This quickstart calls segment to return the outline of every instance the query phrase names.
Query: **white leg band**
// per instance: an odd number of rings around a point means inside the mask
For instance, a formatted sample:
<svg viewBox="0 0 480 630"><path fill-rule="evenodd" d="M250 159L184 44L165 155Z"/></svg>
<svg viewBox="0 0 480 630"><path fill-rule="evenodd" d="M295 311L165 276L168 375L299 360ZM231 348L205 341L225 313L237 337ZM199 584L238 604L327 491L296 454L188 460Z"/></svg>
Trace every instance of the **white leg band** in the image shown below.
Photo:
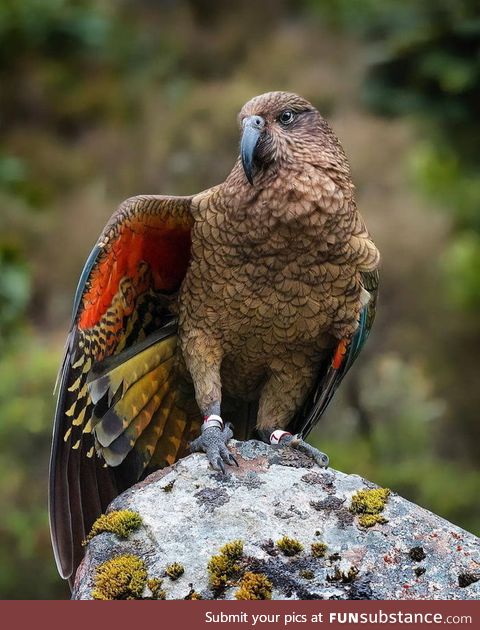
<svg viewBox="0 0 480 630"><path fill-rule="evenodd" d="M212 414L207 417L204 420L202 427L202 431L208 428L215 427L216 427L222 430L224 428L224 424L222 418L216 414Z"/></svg>
<svg viewBox="0 0 480 630"><path fill-rule="evenodd" d="M270 444L274 445L278 445L283 436L288 435L292 435L292 434L286 431L282 430L276 430L271 433L270 440Z"/></svg>

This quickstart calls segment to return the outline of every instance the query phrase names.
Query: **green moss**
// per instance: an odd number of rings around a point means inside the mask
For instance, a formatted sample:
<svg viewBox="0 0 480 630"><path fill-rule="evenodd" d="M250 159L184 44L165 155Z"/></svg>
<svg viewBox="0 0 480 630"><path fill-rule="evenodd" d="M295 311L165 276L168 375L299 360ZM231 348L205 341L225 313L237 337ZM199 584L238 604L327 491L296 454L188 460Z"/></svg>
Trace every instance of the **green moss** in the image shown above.
<svg viewBox="0 0 480 630"><path fill-rule="evenodd" d="M115 557L103 563L97 567L94 582L94 588L92 591L93 598L97 600L118 600L141 599L143 590L147 581L147 573L144 562L139 557L132 555L125 555Z"/></svg>
<svg viewBox="0 0 480 630"><path fill-rule="evenodd" d="M378 489L359 490L352 498L350 509L351 512L359 516L359 524L364 527L371 527L376 524L382 524L388 522L382 514L391 491L387 488L376 488Z"/></svg>
<svg viewBox="0 0 480 630"><path fill-rule="evenodd" d="M118 511L112 511L102 515L95 521L88 536L82 544L85 545L94 537L101 533L106 532L114 533L121 538L126 538L134 531L139 528L142 523L140 515L136 512L128 510L120 510Z"/></svg>
<svg viewBox="0 0 480 630"><path fill-rule="evenodd" d="M278 540L276 544L283 554L287 556L293 556L299 553L303 550L303 546L298 540L291 538L287 536L283 536L282 538Z"/></svg>
<svg viewBox="0 0 480 630"><path fill-rule="evenodd" d="M312 543L311 548L311 553L313 557L318 558L324 557L326 553L327 549L327 545L325 543L317 542L316 543Z"/></svg>
<svg viewBox="0 0 480 630"><path fill-rule="evenodd" d="M177 562L175 562L166 567L166 574L173 580L177 580L180 576L184 574L184 569L183 565Z"/></svg>
<svg viewBox="0 0 480 630"><path fill-rule="evenodd" d="M310 580L314 578L314 572L310 570L304 570L300 572L300 576L305 579Z"/></svg>
<svg viewBox="0 0 480 630"><path fill-rule="evenodd" d="M229 582L236 577L240 569L238 562L241 558L243 554L243 542L239 540L235 540L222 546L218 555L212 556L208 564L209 584L215 590L220 590L225 588Z"/></svg>
<svg viewBox="0 0 480 630"><path fill-rule="evenodd" d="M265 575L260 573L246 572L242 578L240 583L240 587L236 592L234 597L238 600L270 600L272 596L272 583Z"/></svg>
<svg viewBox="0 0 480 630"><path fill-rule="evenodd" d="M166 591L162 588L163 584L163 580L158 578L152 578L147 580L147 588L151 591L152 595L152 599L161 600L166 600Z"/></svg>

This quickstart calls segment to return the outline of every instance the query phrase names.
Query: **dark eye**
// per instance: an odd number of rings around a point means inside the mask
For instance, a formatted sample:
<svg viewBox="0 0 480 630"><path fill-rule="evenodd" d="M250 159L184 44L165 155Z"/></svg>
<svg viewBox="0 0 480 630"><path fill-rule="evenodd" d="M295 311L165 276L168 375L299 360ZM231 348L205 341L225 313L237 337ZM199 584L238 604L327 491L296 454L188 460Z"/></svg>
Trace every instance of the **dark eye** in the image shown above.
<svg viewBox="0 0 480 630"><path fill-rule="evenodd" d="M278 120L279 120L281 124L286 125L290 124L295 118L295 113L291 110L284 110L279 116Z"/></svg>

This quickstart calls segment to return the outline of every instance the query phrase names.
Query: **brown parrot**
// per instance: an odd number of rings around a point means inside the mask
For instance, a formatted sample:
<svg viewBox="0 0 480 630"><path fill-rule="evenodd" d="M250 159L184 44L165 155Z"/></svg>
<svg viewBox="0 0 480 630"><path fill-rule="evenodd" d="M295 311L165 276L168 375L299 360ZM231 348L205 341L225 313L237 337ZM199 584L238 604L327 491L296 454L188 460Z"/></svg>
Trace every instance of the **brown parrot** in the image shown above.
<svg viewBox="0 0 480 630"><path fill-rule="evenodd" d="M60 574L72 581L82 556L82 544L92 524L115 496L154 470L169 465L190 451L204 451L215 470L237 463L226 445L233 434L238 440L259 437L268 442L302 450L322 466L329 465L327 456L303 441L322 414L368 336L374 318L378 278L379 254L357 209L347 158L336 136L318 111L305 99L292 93L272 92L255 97L245 105L238 116L241 133L240 155L225 182L190 197L136 196L123 202L108 222L85 265L74 300L73 319L59 376L51 462L49 504L53 545Z"/></svg>

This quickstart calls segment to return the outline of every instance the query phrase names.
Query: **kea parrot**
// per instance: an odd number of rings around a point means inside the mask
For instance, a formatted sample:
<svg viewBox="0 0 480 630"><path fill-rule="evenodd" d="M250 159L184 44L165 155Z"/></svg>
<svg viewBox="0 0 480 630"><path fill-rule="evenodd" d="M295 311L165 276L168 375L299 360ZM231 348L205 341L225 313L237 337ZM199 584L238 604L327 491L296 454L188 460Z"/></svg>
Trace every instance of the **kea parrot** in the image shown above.
<svg viewBox="0 0 480 630"><path fill-rule="evenodd" d="M328 466L328 457L305 441L368 337L374 318L378 283L379 254L357 209L347 156L330 126L310 102L291 92L270 92L249 100L239 113L240 154L225 182L191 196L138 195L123 202L109 220L85 264L74 299L73 318L57 383L58 393L50 468L49 509L53 547L60 574L72 582L83 554L82 544L95 520L117 495L158 468L170 465L190 451L203 451L214 469L225 472L225 466L238 463L228 447L228 440L258 438L282 447L300 449L321 466Z"/></svg>

